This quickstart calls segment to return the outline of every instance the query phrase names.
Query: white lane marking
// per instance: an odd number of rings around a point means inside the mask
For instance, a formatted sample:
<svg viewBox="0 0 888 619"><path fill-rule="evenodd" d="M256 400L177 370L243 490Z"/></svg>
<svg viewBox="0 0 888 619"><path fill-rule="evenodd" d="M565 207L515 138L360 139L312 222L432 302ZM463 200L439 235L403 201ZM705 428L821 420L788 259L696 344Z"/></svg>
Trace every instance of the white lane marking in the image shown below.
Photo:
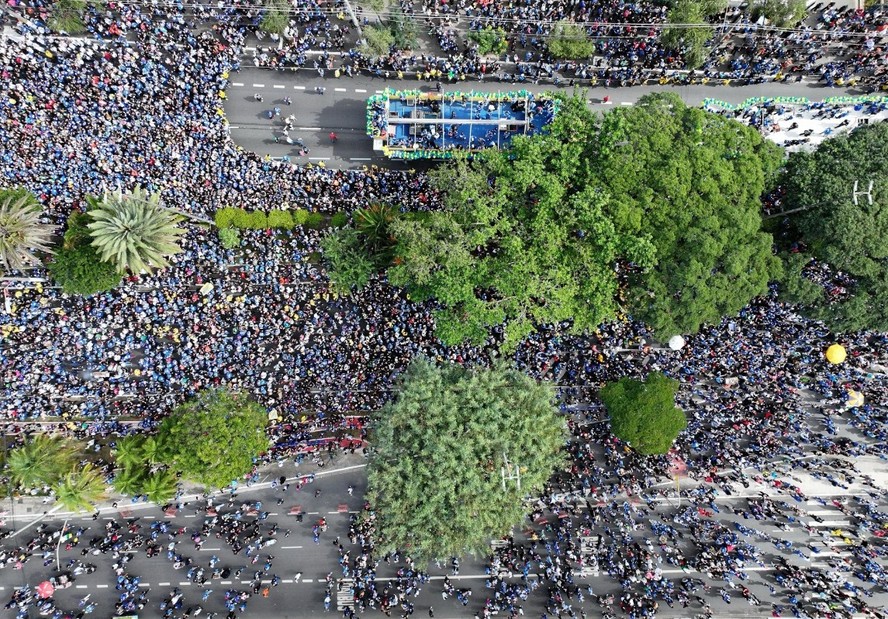
<svg viewBox="0 0 888 619"><path fill-rule="evenodd" d="M310 157L309 160L322 161L327 161L331 159L330 157ZM337 512L329 512L332 513L339 513Z"/></svg>
<svg viewBox="0 0 888 619"><path fill-rule="evenodd" d="M160 582L159 581L158 586L168 586L172 583L168 582Z"/></svg>
<svg viewBox="0 0 888 619"><path fill-rule="evenodd" d="M209 551L220 551L221 549L222 548L215 547L212 547L208 548L203 548L200 550Z"/></svg>
<svg viewBox="0 0 888 619"><path fill-rule="evenodd" d="M87 585L75 585L75 587L79 589L83 589L87 588Z"/></svg>
<svg viewBox="0 0 888 619"><path fill-rule="evenodd" d="M303 579L302 582L308 583L312 583L315 581L312 579Z"/></svg>
<svg viewBox="0 0 888 619"><path fill-rule="evenodd" d="M294 86L294 89L299 90L304 90L307 88L304 86Z"/></svg>
<svg viewBox="0 0 888 619"><path fill-rule="evenodd" d="M365 93L368 91L365 89L355 89L355 92L358 93Z"/></svg>
<svg viewBox="0 0 888 619"><path fill-rule="evenodd" d="M241 127L237 126L229 126L229 129L238 129Z"/></svg>
<svg viewBox="0 0 888 619"><path fill-rule="evenodd" d="M285 549L300 549L304 547L302 546L283 546L280 548Z"/></svg>
<svg viewBox="0 0 888 619"><path fill-rule="evenodd" d="M320 512L307 512L306 515L319 515Z"/></svg>
<svg viewBox="0 0 888 619"><path fill-rule="evenodd" d="M381 94L384 92L381 90L377 90L376 89L375 94Z"/></svg>
<svg viewBox="0 0 888 619"><path fill-rule="evenodd" d="M197 516L195 515L186 515L183 517L188 518L194 518Z"/></svg>
<svg viewBox="0 0 888 619"><path fill-rule="evenodd" d="M633 102L621 102L620 104L624 106L629 106L633 105Z"/></svg>
<svg viewBox="0 0 888 619"><path fill-rule="evenodd" d="M338 514L341 512L337 511L332 511L328 512L328 514Z"/></svg>
<svg viewBox="0 0 888 619"><path fill-rule="evenodd" d="M148 583L141 583L141 582L137 584L139 585L137 586L141 587L145 587L146 588L150 586L150 584Z"/></svg>
<svg viewBox="0 0 888 619"><path fill-rule="evenodd" d="M337 92L347 92L347 89L343 88L334 88L334 91Z"/></svg>
<svg viewBox="0 0 888 619"><path fill-rule="evenodd" d="M244 83L234 82L231 84L236 87L243 87L244 85Z"/></svg>
<svg viewBox="0 0 888 619"><path fill-rule="evenodd" d="M180 581L179 584L179 586L188 586L192 584L191 581Z"/></svg>
<svg viewBox="0 0 888 619"><path fill-rule="evenodd" d="M283 578L282 583L286 584L290 584L294 582L293 579L284 579Z"/></svg>
<svg viewBox="0 0 888 619"><path fill-rule="evenodd" d="M273 88L276 89L283 89L287 87L284 85L273 85Z"/></svg>
<svg viewBox="0 0 888 619"><path fill-rule="evenodd" d="M319 127L296 127L297 130L306 131L319 131L323 128Z"/></svg>
<svg viewBox="0 0 888 619"><path fill-rule="evenodd" d="M370 161L373 159L369 158L352 158L349 160L356 161Z"/></svg>
<svg viewBox="0 0 888 619"><path fill-rule="evenodd" d="M219 582L221 583L219 584L230 584L233 582L229 580L224 580Z"/></svg>
<svg viewBox="0 0 888 619"><path fill-rule="evenodd" d="M263 88L266 86L263 84L259 84L255 83L251 86L253 86L253 88Z"/></svg>
<svg viewBox="0 0 888 619"><path fill-rule="evenodd" d="M97 584L96 587L99 588L108 588L108 585L106 584Z"/></svg>

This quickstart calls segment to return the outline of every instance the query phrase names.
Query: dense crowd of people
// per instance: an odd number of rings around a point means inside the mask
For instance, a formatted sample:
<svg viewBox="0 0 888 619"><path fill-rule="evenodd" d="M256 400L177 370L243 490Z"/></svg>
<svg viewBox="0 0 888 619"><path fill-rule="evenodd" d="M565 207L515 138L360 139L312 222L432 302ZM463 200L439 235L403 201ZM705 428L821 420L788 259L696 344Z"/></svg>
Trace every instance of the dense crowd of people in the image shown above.
<svg viewBox="0 0 888 619"><path fill-rule="evenodd" d="M533 511L528 539L510 539L495 552L479 615L522 613L522 601L538 588L547 596L546 617L625 611L631 617L652 617L662 605L687 604L711 617L706 591L758 603L746 565L765 563L771 570L758 583L771 589L774 611L820 618L873 610L864 598L885 590L883 490L858 462L886 458L886 429L888 336L865 332L842 337L850 356L842 366L827 365L822 352L834 336L768 294L732 317L689 338L680 352L658 348L645 326L631 321L608 323L587 337L568 336L564 325L546 325L522 342L513 360L524 372L559 384L559 402L572 427L571 469L557 475ZM484 346L445 346L435 337L432 304L418 304L380 279L347 299L333 294L317 258L322 232L301 226L287 234L244 232L240 247L226 251L212 232L191 225L172 267L153 275L130 277L116 290L86 298L68 296L47 284L13 292L14 313L0 313L3 414L6 423L56 416L72 420L69 433L86 437L152 428L171 409L202 388L222 385L246 392L279 415L269 459L285 459L331 435L353 450L362 435L360 417L387 401L398 373L417 355L464 364L488 364L497 359L499 332ZM192 215L209 216L221 206L302 208L323 213L352 210L373 201L389 201L416 210L439 204L423 174L387 170L339 171L263 159L234 146L226 132L220 96L239 63L250 11L204 7L199 18L216 20L213 28L199 32L181 10L127 4L108 7L108 16L89 8L87 24L106 44L39 36L24 41L5 38L0 46L0 185L25 185L45 204L47 218L61 228L72 209L82 208L84 195L139 184L161 193L165 203ZM596 393L606 381L655 370L681 380L679 403L690 418L672 457L641 458L609 434ZM403 556L374 556L372 510L352 522L353 550L340 546L342 578L354 581L356 606L414 613L409 596L428 583L427 574ZM843 542L849 553L829 573L798 564L817 550L788 547L776 531L815 519L800 501L814 498L796 478L855 488L862 494L849 503L828 503L855 521ZM195 565L174 546L183 534L159 521L119 530L112 523L82 548L119 554L126 544L165 556L192 579L212 581L226 567ZM273 533L258 507L232 502L207 507L201 538L217 534L253 560ZM298 21L303 50L335 39L332 14L307 8ZM0 555L5 565L46 556L52 532L39 529L29 541ZM122 611L136 609L149 598L121 558L117 568ZM267 557L249 589L224 591L227 612L233 617L274 573ZM733 504L746 524L713 516L724 507L718 499L752 483L765 488L764 496ZM620 582L621 596L597 596L578 581L582 569L600 570ZM195 615L197 600L189 607L175 589L162 598L164 616ZM692 484L678 496L655 490L677 471L676 459ZM442 598L467 607L472 591L445 580ZM377 586L374 571L380 561L403 565L396 580ZM17 590L10 604L26 610L41 602L29 590ZM870 22L835 22L836 38L870 27ZM849 388L865 393L865 405L844 409ZM668 578L662 563L708 577ZM132 415L140 423L123 426L115 418ZM69 571L90 569L75 561Z"/></svg>

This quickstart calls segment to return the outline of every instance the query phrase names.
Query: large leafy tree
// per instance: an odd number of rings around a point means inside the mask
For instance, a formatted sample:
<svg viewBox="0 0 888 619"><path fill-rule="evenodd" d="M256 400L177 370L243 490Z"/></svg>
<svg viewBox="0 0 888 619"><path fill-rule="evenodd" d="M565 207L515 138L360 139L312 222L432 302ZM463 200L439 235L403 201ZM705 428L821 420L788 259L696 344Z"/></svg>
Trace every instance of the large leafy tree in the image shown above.
<svg viewBox="0 0 888 619"><path fill-rule="evenodd" d="M610 383L600 390L600 396L607 409L613 433L640 453L645 455L664 454L669 451L675 438L688 425L683 411L675 406L675 395L678 388L678 382L659 373L650 373L644 382L625 377L616 382Z"/></svg>
<svg viewBox="0 0 888 619"><path fill-rule="evenodd" d="M8 471L13 481L24 487L32 487L53 484L68 470L73 466L78 450L75 446L59 437L55 437L44 434L37 434L23 445L10 451L7 460Z"/></svg>
<svg viewBox="0 0 888 619"><path fill-rule="evenodd" d="M54 489L57 501L66 509L77 512L84 511L91 511L94 507L95 503L105 498L107 485L102 471L90 462L84 466L70 470L57 482Z"/></svg>
<svg viewBox="0 0 888 619"><path fill-rule="evenodd" d="M822 289L807 285L789 284L790 299L801 303L812 317L823 319L832 327L841 331L864 329L888 330L888 241L888 151L888 123L883 122L857 128L853 132L825 140L815 151L793 153L788 160L784 177L786 192L786 210L795 212L789 215L793 230L807 246L807 253L803 257L796 255L787 263L787 276L797 277L802 267L812 256L853 277L856 282L849 288L850 295L838 301L829 301ZM868 191L871 180L873 204L862 194L855 205L853 195L855 181L859 191Z"/></svg>
<svg viewBox="0 0 888 619"><path fill-rule="evenodd" d="M110 263L102 261L95 247L91 246L86 214L75 211L69 216L63 244L47 267L55 282L61 286L63 291L69 294L77 294L87 296L112 289L118 285L122 278L122 272Z"/></svg>
<svg viewBox="0 0 888 619"><path fill-rule="evenodd" d="M161 425L157 436L162 461L182 473L188 478L209 487L223 487L250 471L254 459L268 448L269 442L265 432L267 417L266 412L259 404L242 394L230 392L223 389L211 389L200 393L193 399L179 406Z"/></svg>
<svg viewBox="0 0 888 619"><path fill-rule="evenodd" d="M388 550L399 548L420 559L454 556L467 552L485 552L491 538L506 535L525 516L524 498L536 494L563 459L561 451L566 435L565 423L555 409L553 387L538 383L516 370L505 368L470 370L450 365L439 367L419 358L411 363L402 377L400 394L374 417L373 451L369 465L369 499L376 510L381 547ZM520 468L520 490L514 481L508 481L504 490L501 471L505 457Z"/></svg>
<svg viewBox="0 0 888 619"><path fill-rule="evenodd" d="M757 131L725 117L686 106L678 96L670 93L644 96L630 109L617 109L605 115L598 131L589 140L589 160L600 185L609 188L612 196L605 211L612 215L618 235L649 235L656 249L656 265L652 268L637 269L630 273L628 303L634 316L648 322L661 337L698 330L703 323L717 323L723 316L736 313L755 296L766 293L768 280L780 270L780 262L772 252L773 238L761 230L760 201L764 189L774 180L782 161L782 149L763 139Z"/></svg>
<svg viewBox="0 0 888 619"><path fill-rule="evenodd" d="M5 271L22 269L42 264L36 252L40 251L52 254L51 239L55 229L54 225L41 223L42 208L33 195L22 189L0 190L0 267Z"/></svg>
<svg viewBox="0 0 888 619"><path fill-rule="evenodd" d="M646 266L652 264L653 249L648 239L636 229L627 234L615 227L608 213L608 194L603 185L592 184L585 152L596 121L580 96L564 100L549 134L514 139L511 151L490 154L481 162L457 161L432 173L433 183L443 195L444 208L418 221L400 219L390 224L396 241L397 264L387 272L391 283L406 287L416 299L435 298L442 308L436 312L438 334L447 344L466 340L481 343L492 327L503 326L504 348L511 349L538 324L572 320L575 332L592 328L616 314L617 280L613 266L623 260Z"/></svg>
<svg viewBox="0 0 888 619"><path fill-rule="evenodd" d="M113 264L118 271L131 270L134 274L144 271L150 273L154 269L168 266L167 257L182 251L176 243L184 231L177 226L180 216L162 207L159 193L150 193L137 186L133 191L125 193L119 188L112 192L105 192L101 198L86 197L90 208L86 214L93 220L87 225L90 231L93 245L98 251L102 260Z"/></svg>
<svg viewBox="0 0 888 619"><path fill-rule="evenodd" d="M665 46L680 52L687 66L692 69L697 68L705 62L708 52L706 44L713 36L714 32L708 21L709 17L726 9L728 4L727 0L672 0L667 15L668 27L663 31L662 41Z"/></svg>

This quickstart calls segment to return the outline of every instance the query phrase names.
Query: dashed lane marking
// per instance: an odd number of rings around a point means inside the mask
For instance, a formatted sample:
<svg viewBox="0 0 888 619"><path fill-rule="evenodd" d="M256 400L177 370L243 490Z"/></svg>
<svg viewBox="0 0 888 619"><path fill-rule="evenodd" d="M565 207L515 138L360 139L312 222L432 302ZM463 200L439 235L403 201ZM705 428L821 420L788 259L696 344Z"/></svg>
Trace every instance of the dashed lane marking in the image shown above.
<svg viewBox="0 0 888 619"><path fill-rule="evenodd" d="M179 584L179 586L189 586L193 583L190 581L180 581Z"/></svg>
<svg viewBox="0 0 888 619"><path fill-rule="evenodd" d="M621 105L625 106L629 106L633 105L633 102L621 102Z"/></svg>
<svg viewBox="0 0 888 619"><path fill-rule="evenodd" d="M221 583L219 584L232 584L232 581L228 580L224 580L219 582Z"/></svg>
<svg viewBox="0 0 888 619"><path fill-rule="evenodd" d="M309 160L316 161L328 161L332 158L328 157L310 157ZM329 512L332 513L339 513L337 512Z"/></svg>
<svg viewBox="0 0 888 619"><path fill-rule="evenodd" d="M313 583L314 581L314 579L303 579L302 582L309 583Z"/></svg>
<svg viewBox="0 0 888 619"><path fill-rule="evenodd" d="M214 547L211 547L207 548L201 548L201 550L206 551L220 551L221 549L222 548Z"/></svg>
<svg viewBox="0 0 888 619"><path fill-rule="evenodd" d="M158 583L158 586L170 586L171 583L169 582L162 582Z"/></svg>
<svg viewBox="0 0 888 619"><path fill-rule="evenodd" d="M283 85L273 85L273 88L276 89L283 89L287 86Z"/></svg>
<svg viewBox="0 0 888 619"><path fill-rule="evenodd" d="M370 161L373 159L369 158L352 158L349 160L354 161Z"/></svg>
<svg viewBox="0 0 888 619"><path fill-rule="evenodd" d="M233 82L232 85L235 87L243 87L244 85L244 83Z"/></svg>
<svg viewBox="0 0 888 619"><path fill-rule="evenodd" d="M323 128L319 127L298 127L295 129L302 131L319 131Z"/></svg>
<svg viewBox="0 0 888 619"><path fill-rule="evenodd" d="M263 84L259 84L255 83L251 86L254 88L263 88L266 86Z"/></svg>
<svg viewBox="0 0 888 619"><path fill-rule="evenodd" d="M355 89L355 92L358 93L365 93L368 91L365 89Z"/></svg>
<svg viewBox="0 0 888 619"><path fill-rule="evenodd" d="M383 94L384 91L380 90L376 90L375 93L376 94Z"/></svg>
<svg viewBox="0 0 888 619"><path fill-rule="evenodd" d="M304 86L294 86L294 89L299 90L304 90L307 88Z"/></svg>
<svg viewBox="0 0 888 619"><path fill-rule="evenodd" d="M282 583L286 584L290 584L294 582L293 579L284 579L283 578Z"/></svg>
<svg viewBox="0 0 888 619"><path fill-rule="evenodd" d="M108 585L106 584L97 584L96 587L99 588L108 588Z"/></svg>
<svg viewBox="0 0 888 619"><path fill-rule="evenodd" d="M79 589L83 589L87 588L87 585L75 585L75 587Z"/></svg>
<svg viewBox="0 0 888 619"><path fill-rule="evenodd" d="M302 546L283 546L280 548L285 549L300 549L304 547Z"/></svg>
<svg viewBox="0 0 888 619"><path fill-rule="evenodd" d="M347 92L347 89L345 88L334 88L334 91L337 92Z"/></svg>

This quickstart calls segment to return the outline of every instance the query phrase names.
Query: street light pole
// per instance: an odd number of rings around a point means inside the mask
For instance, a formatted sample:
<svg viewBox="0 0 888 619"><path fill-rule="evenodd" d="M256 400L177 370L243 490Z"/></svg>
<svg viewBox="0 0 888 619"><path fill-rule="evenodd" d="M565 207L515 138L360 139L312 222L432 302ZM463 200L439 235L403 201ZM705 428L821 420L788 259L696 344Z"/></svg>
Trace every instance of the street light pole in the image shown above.
<svg viewBox="0 0 888 619"><path fill-rule="evenodd" d="M60 562L60 545L66 529L68 518L66 518L61 529L57 543L56 548L56 555L57 571L61 571Z"/></svg>

